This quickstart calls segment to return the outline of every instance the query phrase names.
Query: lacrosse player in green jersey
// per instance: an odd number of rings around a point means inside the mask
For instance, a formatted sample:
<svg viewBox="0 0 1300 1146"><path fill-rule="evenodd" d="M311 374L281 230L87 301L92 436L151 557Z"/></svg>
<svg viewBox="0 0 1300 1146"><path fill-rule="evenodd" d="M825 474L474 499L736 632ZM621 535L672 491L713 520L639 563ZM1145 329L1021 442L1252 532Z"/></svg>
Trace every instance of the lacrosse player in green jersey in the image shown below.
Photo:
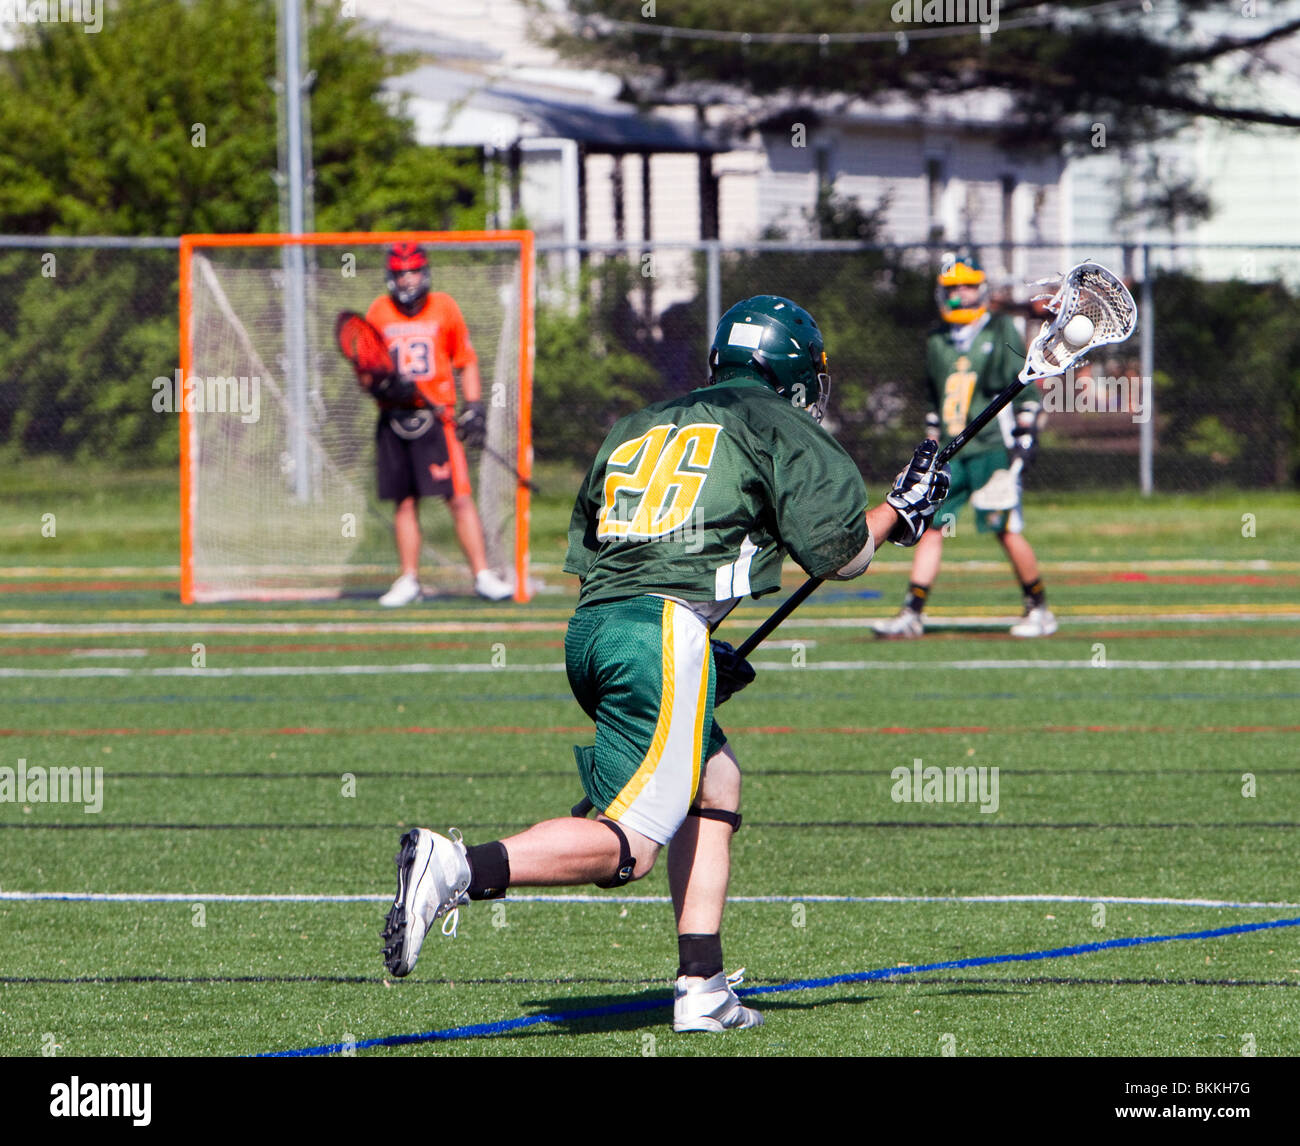
<svg viewBox="0 0 1300 1146"><path fill-rule="evenodd" d="M585 805L502 840L467 847L453 828L449 838L421 828L403 835L398 858L398 892L383 933L385 963L394 976L411 972L430 926L441 917L443 934L455 934L459 907L472 900L498 898L510 887L586 884L615 889L648 874L664 846L676 922L679 964L674 993L674 1030L713 1031L759 1025L762 1016L741 1004L724 969L720 930L729 879L731 836L740 826L741 772L713 711L755 674L729 645L711 641L711 630L741 598L776 592L786 553L813 577L848 579L864 573L879 541L913 545L924 534L947 488L948 470L932 466L938 446L924 441L883 502L871 508L857 466L820 424L830 386L822 337L811 315L787 299L762 295L734 305L720 320L710 352L708 385L620 420L610 431L579 491L571 519L566 570L579 576L582 590L565 641L567 675L574 695L596 726L595 744L575 749Z"/></svg>
<svg viewBox="0 0 1300 1146"><path fill-rule="evenodd" d="M1016 637L1049 636L1057 630L1057 621L1048 607L1034 552L1023 533L1019 476L1037 454L1036 438L1041 421L1041 394L1031 383L1001 415L977 434L951 462L951 487L936 529L930 530L916 547L905 604L897 616L872 626L878 637L911 638L924 635L922 613L941 565L944 526L954 522L969 499L975 511L977 533L994 533L1008 557L1023 594L1024 617L1009 630ZM989 312L987 278L972 253L946 254L935 292L943 325L929 334L926 346L927 377L933 409L926 419L927 436L945 444L959 433L975 413L1015 379L1024 361L1024 343L1010 316Z"/></svg>

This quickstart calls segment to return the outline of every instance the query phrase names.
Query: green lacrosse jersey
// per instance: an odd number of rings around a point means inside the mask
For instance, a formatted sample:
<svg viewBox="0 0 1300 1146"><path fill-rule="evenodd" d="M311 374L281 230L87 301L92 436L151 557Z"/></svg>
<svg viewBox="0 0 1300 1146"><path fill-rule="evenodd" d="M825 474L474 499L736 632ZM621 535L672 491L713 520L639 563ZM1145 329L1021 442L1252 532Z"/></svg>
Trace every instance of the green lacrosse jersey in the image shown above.
<svg viewBox="0 0 1300 1146"><path fill-rule="evenodd" d="M741 377L650 406L619 421L605 439L578 493L571 520L565 570L583 579L578 606L652 593L703 602L719 602L778 590L782 559L787 552L812 576L825 577L847 564L866 545L866 490L857 468L844 449L803 410L777 394L757 378Z"/></svg>
<svg viewBox="0 0 1300 1146"><path fill-rule="evenodd" d="M943 445L949 441L1004 388L1016 379L1025 361L1025 346L1012 318L1006 314L992 313L986 323L972 331L963 326L947 325L930 333L926 346L927 379L934 409L939 412ZM1007 446L999 419L994 419L963 448L965 456L970 457ZM1028 402L1041 402L1041 394L1032 383L1019 394L1004 418L1013 423L1015 411Z"/></svg>

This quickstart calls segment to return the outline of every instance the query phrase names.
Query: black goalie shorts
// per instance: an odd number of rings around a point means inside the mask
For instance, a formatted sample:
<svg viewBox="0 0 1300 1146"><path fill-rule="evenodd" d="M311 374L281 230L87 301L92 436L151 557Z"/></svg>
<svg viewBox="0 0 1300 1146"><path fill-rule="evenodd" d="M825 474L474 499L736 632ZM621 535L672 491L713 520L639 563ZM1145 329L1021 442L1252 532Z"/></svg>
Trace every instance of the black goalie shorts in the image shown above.
<svg viewBox="0 0 1300 1146"><path fill-rule="evenodd" d="M457 457L452 457L446 425L433 409L423 408L406 411L381 413L376 433L376 451L378 475L378 492L380 499L398 501L413 496L450 498L457 490L457 469L465 469L463 453L452 438Z"/></svg>

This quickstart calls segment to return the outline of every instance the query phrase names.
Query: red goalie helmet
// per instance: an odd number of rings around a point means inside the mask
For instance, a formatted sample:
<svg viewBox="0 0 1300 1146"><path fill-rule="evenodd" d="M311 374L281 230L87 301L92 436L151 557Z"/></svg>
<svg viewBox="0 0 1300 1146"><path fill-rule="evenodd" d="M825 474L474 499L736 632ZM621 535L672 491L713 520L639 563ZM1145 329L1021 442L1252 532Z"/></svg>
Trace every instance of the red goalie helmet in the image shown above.
<svg viewBox="0 0 1300 1146"><path fill-rule="evenodd" d="M393 301L404 314L414 315L422 308L431 287L431 279L428 259L423 247L413 242L399 242L388 247L386 266L387 273L386 284ZM409 280L401 282L402 277L410 272L418 272L418 282L411 284Z"/></svg>

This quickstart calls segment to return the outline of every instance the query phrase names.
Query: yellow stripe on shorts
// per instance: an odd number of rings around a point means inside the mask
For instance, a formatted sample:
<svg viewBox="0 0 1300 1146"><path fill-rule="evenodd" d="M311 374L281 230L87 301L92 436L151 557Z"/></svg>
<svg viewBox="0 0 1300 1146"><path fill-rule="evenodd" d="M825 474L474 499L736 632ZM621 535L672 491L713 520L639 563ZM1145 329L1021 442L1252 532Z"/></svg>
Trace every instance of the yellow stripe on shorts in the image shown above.
<svg viewBox="0 0 1300 1146"><path fill-rule="evenodd" d="M666 744L671 723L675 685L674 622L677 606L668 601L664 601L661 626L662 666L661 702L650 749L644 761L607 809L605 815L617 821L649 783L658 767Z"/></svg>

